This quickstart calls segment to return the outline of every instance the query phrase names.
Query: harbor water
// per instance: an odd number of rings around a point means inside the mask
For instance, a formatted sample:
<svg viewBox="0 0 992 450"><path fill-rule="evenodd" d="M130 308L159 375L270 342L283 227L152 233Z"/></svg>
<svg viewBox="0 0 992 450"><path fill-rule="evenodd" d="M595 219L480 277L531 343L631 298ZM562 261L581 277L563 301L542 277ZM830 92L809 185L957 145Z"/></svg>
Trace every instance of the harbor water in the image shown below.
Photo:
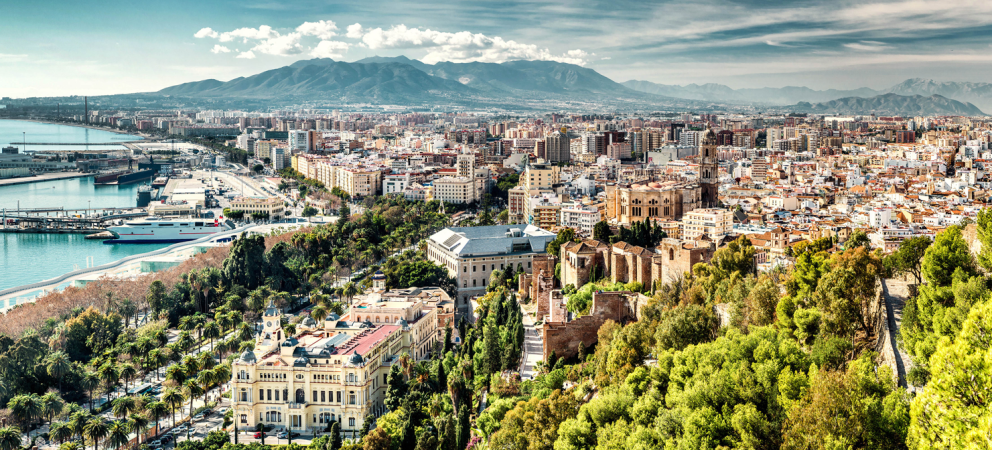
<svg viewBox="0 0 992 450"><path fill-rule="evenodd" d="M0 290L42 281L82 268L109 263L128 256L163 248L166 244L107 245L98 240L86 240L84 234L40 234L0 233ZM138 184L95 186L91 177L21 184L0 187L0 207L9 211L18 209L63 207L69 209L116 207L136 207ZM18 121L0 120L0 145L7 146L9 142L20 141L22 128L28 131L27 142L111 142L129 137L104 131L83 128ZM84 149L83 145L58 149ZM28 151L34 150L28 145Z"/></svg>

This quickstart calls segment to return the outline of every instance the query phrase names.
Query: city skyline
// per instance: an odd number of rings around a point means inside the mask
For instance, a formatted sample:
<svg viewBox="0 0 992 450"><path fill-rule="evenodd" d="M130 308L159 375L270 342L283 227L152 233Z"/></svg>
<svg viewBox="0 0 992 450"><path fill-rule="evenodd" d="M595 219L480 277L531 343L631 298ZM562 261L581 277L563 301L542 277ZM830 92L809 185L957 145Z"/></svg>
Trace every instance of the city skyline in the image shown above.
<svg viewBox="0 0 992 450"><path fill-rule="evenodd" d="M212 78L227 80L319 56L352 62L369 56L406 56L426 62L499 62L518 59L544 59L583 65L620 82L635 79L665 84L720 83L736 88L802 86L818 89L883 88L915 76L946 81L987 81L984 75L992 66L992 49L987 42L992 20L992 4L962 0L937 3L898 0L868 3L805 1L782 7L756 0L706 1L688 7L676 3L582 1L563 5L521 1L419 4L384 2L375 5L313 2L195 3L145 4L140 9L125 3L96 6L42 2L9 5L4 9L13 20L0 50L0 67L8 81L1 95L12 97L110 94L153 91L179 83ZM37 14L46 9L55 14Z"/></svg>

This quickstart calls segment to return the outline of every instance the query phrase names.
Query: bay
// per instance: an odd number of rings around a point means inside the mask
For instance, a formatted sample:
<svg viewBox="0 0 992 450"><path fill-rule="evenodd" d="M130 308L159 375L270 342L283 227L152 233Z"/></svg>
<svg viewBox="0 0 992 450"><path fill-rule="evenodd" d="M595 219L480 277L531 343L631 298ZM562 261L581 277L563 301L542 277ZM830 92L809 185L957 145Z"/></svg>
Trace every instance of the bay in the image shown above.
<svg viewBox="0 0 992 450"><path fill-rule="evenodd" d="M90 265L101 265L129 256L163 248L168 244L145 244L107 245L98 240L86 240L82 234L30 234L0 233L0 290L50 279L79 268L87 268L87 258L91 256ZM0 186L0 209L61 207L70 209L135 207L138 184L95 186L92 178L70 179L4 186ZM0 120L0 146L20 139L20 128L29 130L28 142L113 142L115 138L124 138L129 136L85 128L18 121ZM60 149L81 149L85 147L74 146ZM11 135L16 130L17 136Z"/></svg>

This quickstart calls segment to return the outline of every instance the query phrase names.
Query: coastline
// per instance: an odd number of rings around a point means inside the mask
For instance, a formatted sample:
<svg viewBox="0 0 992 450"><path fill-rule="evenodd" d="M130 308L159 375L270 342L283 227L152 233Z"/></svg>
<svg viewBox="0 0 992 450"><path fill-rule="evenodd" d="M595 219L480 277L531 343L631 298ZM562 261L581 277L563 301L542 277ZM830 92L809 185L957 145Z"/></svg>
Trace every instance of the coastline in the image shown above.
<svg viewBox="0 0 992 450"><path fill-rule="evenodd" d="M112 133L130 136L136 136L135 142L148 139L149 137L140 132L133 133L119 130L113 128L100 126L91 124L81 124L60 122L43 119L33 119L11 118L2 118L2 120L6 120L21 121L39 123L54 125L70 126L75 127L92 129L100 131L112 132ZM122 141L122 145L127 142L133 142L131 141Z"/></svg>
<svg viewBox="0 0 992 450"><path fill-rule="evenodd" d="M50 181L55 181L78 178L92 177L96 174L77 172L73 173L57 172L51 172L40 175L37 175L29 177L20 177L16 178L0 179L0 187L43 182Z"/></svg>

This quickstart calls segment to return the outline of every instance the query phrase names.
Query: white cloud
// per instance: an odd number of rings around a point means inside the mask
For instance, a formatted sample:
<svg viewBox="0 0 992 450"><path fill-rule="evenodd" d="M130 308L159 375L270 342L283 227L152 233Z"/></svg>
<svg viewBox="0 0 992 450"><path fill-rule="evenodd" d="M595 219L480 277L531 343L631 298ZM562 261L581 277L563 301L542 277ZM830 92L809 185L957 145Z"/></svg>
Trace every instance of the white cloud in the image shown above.
<svg viewBox="0 0 992 450"><path fill-rule="evenodd" d="M218 33L211 28L207 27L201 29L196 33L194 35L195 38L203 38L207 37L212 38L218 38Z"/></svg>
<svg viewBox="0 0 992 450"><path fill-rule="evenodd" d="M24 59L28 56L25 54L6 54L0 53L0 60L13 61L19 61Z"/></svg>
<svg viewBox="0 0 992 450"><path fill-rule="evenodd" d="M582 65L586 63L589 53L579 49L569 51L562 55L554 55L547 49L542 49L532 44L525 44L495 36L490 37L482 34L465 31L451 33L428 29L410 28L402 24L386 30L380 28L361 30L359 23L349 27L349 37L362 33L361 40L369 49L406 49L419 48L428 49L428 54L421 60L430 64L441 61L462 62L493 62L498 63L510 60L549 60Z"/></svg>
<svg viewBox="0 0 992 450"><path fill-rule="evenodd" d="M364 32L362 25L358 23L347 26L347 32L346 37L353 39L359 39L363 36Z"/></svg>
<svg viewBox="0 0 992 450"><path fill-rule="evenodd" d="M296 28L296 31L306 36L315 36L323 40L326 40L336 36L337 25L332 21L321 20L317 22L304 22L303 24Z"/></svg>
<svg viewBox="0 0 992 450"><path fill-rule="evenodd" d="M493 62L498 63L511 60L548 60L583 65L595 55L580 49L573 49L561 54L556 54L547 49L534 45L468 31L448 32L408 27L402 24L386 29L381 28L367 29L358 23L347 26L346 38L361 40L356 43L331 40L337 34L338 26L331 20L321 20L316 22L305 22L297 27L295 31L283 34L266 25L262 25L257 28L240 28L232 31L219 33L209 28L202 29L194 36L215 38L222 43L240 39L242 43L253 45L247 51L239 53L237 57L251 59L259 55L289 56L304 53L303 38L311 36L321 39L316 46L311 48L310 55L316 57L341 58L353 45L373 49L423 49L428 53L421 59L428 64L441 61L462 62ZM227 47L216 45L211 51L215 53L227 53Z"/></svg>
<svg viewBox="0 0 992 450"><path fill-rule="evenodd" d="M257 40L268 39L274 37L278 37L279 33L272 29L271 26L263 25L258 28L240 28L230 32L220 33L219 38L220 42L230 42L237 38L242 38L244 43L246 43L250 40Z"/></svg>
<svg viewBox="0 0 992 450"><path fill-rule="evenodd" d="M859 51L876 52L892 48L890 46L886 45L882 42L874 41L861 41L857 43L847 43L842 45L845 47L854 50Z"/></svg>
<svg viewBox="0 0 992 450"><path fill-rule="evenodd" d="M223 53L227 53L231 52L231 51L228 47L217 44L215 44L211 51L212 53L216 54Z"/></svg>
<svg viewBox="0 0 992 450"><path fill-rule="evenodd" d="M263 40L250 50L257 51L263 54L278 56L288 56L302 53L303 49L299 42L301 37L300 33L293 32L285 35L280 36L276 32L276 36Z"/></svg>
<svg viewBox="0 0 992 450"><path fill-rule="evenodd" d="M310 51L310 56L317 58L341 58L343 55L349 48L351 44L345 42L325 40L320 42L317 46Z"/></svg>

